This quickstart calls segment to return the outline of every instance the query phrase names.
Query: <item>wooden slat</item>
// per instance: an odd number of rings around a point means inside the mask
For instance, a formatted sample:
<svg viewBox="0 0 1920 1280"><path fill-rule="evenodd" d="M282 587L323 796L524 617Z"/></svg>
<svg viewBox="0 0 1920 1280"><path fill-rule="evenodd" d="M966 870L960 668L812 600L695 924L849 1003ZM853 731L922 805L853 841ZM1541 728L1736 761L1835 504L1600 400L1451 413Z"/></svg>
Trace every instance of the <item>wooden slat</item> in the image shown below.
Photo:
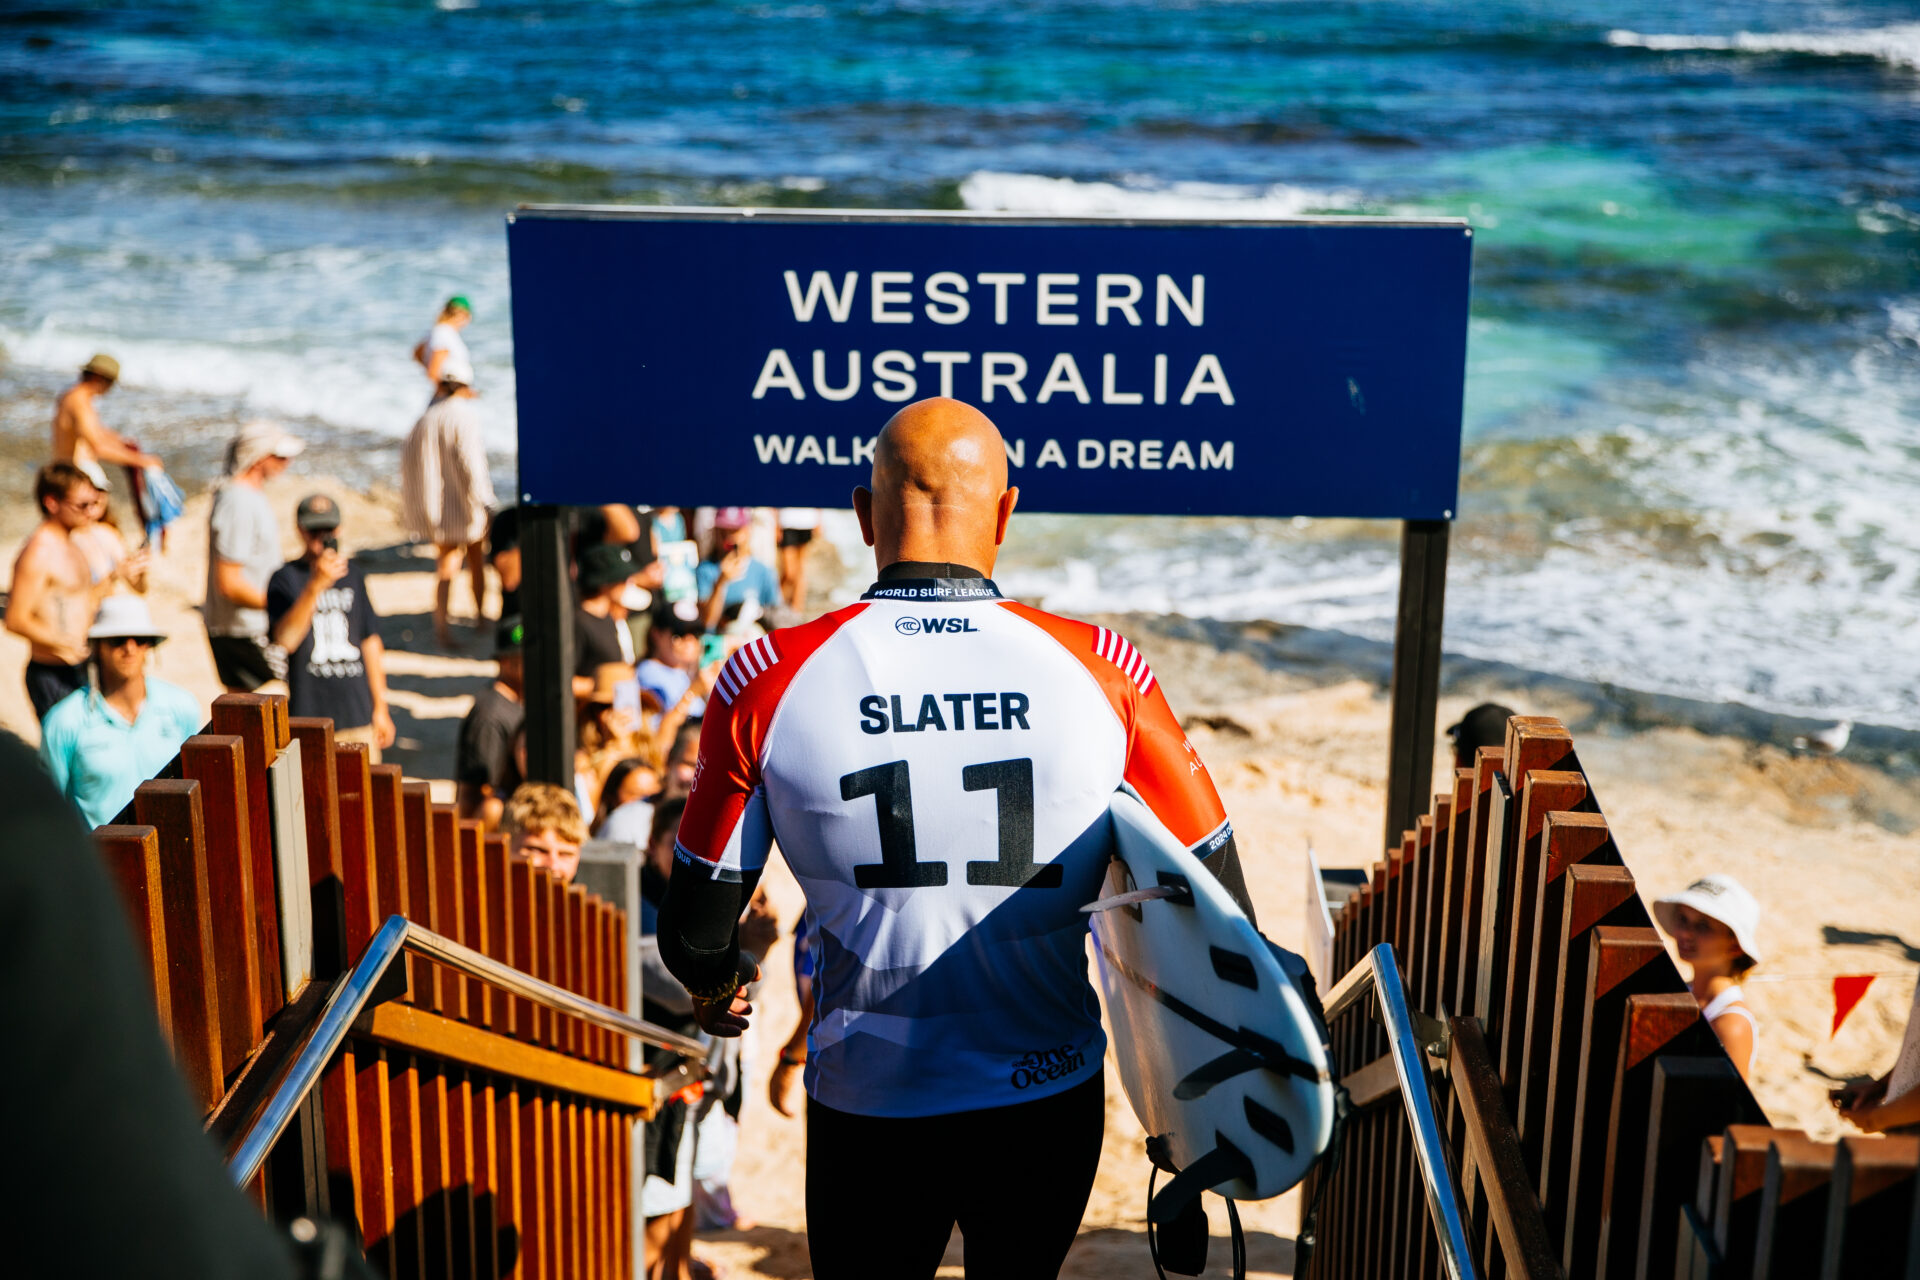
<svg viewBox="0 0 1920 1280"><path fill-rule="evenodd" d="M211 1109L221 1096L224 1081L206 862L206 846L199 783L189 780L148 780L136 789L134 805L137 822L155 829L161 881L161 900L165 925L171 1019L175 1057L192 1096L204 1112Z"/></svg>
<svg viewBox="0 0 1920 1280"><path fill-rule="evenodd" d="M1828 1196L1836 1154L1835 1144L1815 1142L1800 1134L1781 1134L1774 1139L1769 1149L1756 1238L1755 1280L1801 1280L1815 1274L1820 1264L1828 1215Z"/></svg>
<svg viewBox="0 0 1920 1280"><path fill-rule="evenodd" d="M272 822L267 771L286 744L286 701L283 695L227 694L215 698L210 710L210 730L216 734L238 736L243 740L247 783L248 840L254 901L262 906L252 932L256 953L260 1021L263 1025L283 1004L277 887L272 844Z"/></svg>
<svg viewBox="0 0 1920 1280"><path fill-rule="evenodd" d="M1700 1057L1661 1054L1655 1060L1647 1123L1647 1152L1640 1190L1640 1227L1633 1274L1652 1280L1658 1263L1675 1256L1679 1207L1697 1199L1699 1175L1694 1165L1702 1143L1735 1123L1757 1122L1763 1119L1731 1063L1722 1054Z"/></svg>
<svg viewBox="0 0 1920 1280"><path fill-rule="evenodd" d="M461 931L456 941L484 954L488 951L487 938L488 910L482 853L483 829L479 821L463 821L458 824L458 852L461 899ZM494 993L486 983L476 978L467 978L467 1017L478 1025L491 1028Z"/></svg>
<svg viewBox="0 0 1920 1280"><path fill-rule="evenodd" d="M373 816L371 800L370 753L364 743L336 745L334 756L340 817L342 867L348 962L355 963L364 952L378 926L375 911L377 892L375 885Z"/></svg>
<svg viewBox="0 0 1920 1280"><path fill-rule="evenodd" d="M1558 1277L1562 1272L1506 1109L1500 1085L1477 1019L1452 1018L1452 1045L1448 1072L1461 1107L1467 1139L1466 1154L1473 1160L1488 1191L1489 1210L1510 1274L1532 1278Z"/></svg>
<svg viewBox="0 0 1920 1280"><path fill-rule="evenodd" d="M159 1024L171 1043L172 1038L169 970L157 829L150 826L131 825L104 825L94 830L94 839L129 917L136 952L152 991Z"/></svg>
<svg viewBox="0 0 1920 1280"><path fill-rule="evenodd" d="M370 768L368 808L372 820L374 893L373 916L376 928L383 925L388 917L396 914L410 918L411 891L402 788L402 770L396 765L377 765Z"/></svg>
<svg viewBox="0 0 1920 1280"><path fill-rule="evenodd" d="M458 815L452 806L435 805L431 810L434 861L432 879L436 905L434 929L443 936L458 939L464 930L463 909L464 888L460 875ZM466 983L457 973L441 972L439 1013L463 1019L467 1016Z"/></svg>
<svg viewBox="0 0 1920 1280"><path fill-rule="evenodd" d="M216 991L220 1014L222 1079L239 1068L260 1041L262 1029L258 943L255 934L261 916L274 913L255 898L245 743L239 735L195 735L182 744L180 759L183 776L199 783L203 825L206 837L206 870Z"/></svg>
<svg viewBox="0 0 1920 1280"><path fill-rule="evenodd" d="M1455 957L1449 1007L1463 1015L1485 1018L1484 1011L1474 1007L1479 962L1482 909L1488 865L1497 859L1497 851L1489 852L1490 825L1496 793L1494 777L1502 771L1504 751L1490 748L1478 749L1473 770L1472 793L1467 821L1467 848L1457 896L1448 900L1447 911L1457 922L1458 935L1452 947Z"/></svg>
<svg viewBox="0 0 1920 1280"><path fill-rule="evenodd" d="M427 1214L422 1135L422 1083L419 1058L408 1054L388 1055L388 1081L390 1097L393 1199L395 1218L391 1252L394 1276L408 1278L429 1275L426 1229Z"/></svg>
<svg viewBox="0 0 1920 1280"><path fill-rule="evenodd" d="M386 1051L374 1046L364 1046L354 1059L360 1158L356 1176L360 1185L361 1231L370 1256L377 1250L385 1273L392 1275L389 1239L395 1220L394 1188L391 1173L393 1156L388 1067Z"/></svg>
<svg viewBox="0 0 1920 1280"><path fill-rule="evenodd" d="M1523 900L1530 909L1531 899L1522 893L1526 871L1525 842L1538 834L1538 826L1528 829L1526 792L1529 776L1535 772L1578 772L1570 735L1556 719L1518 716L1509 718L1503 770L1515 793L1506 805L1504 839L1497 870L1489 888L1498 908L1489 925L1483 925L1482 955L1493 961L1490 972L1483 962L1481 990L1477 1011L1486 1025L1489 1045L1502 1069L1503 1082L1512 1079L1505 1057L1506 986L1512 960L1512 934L1518 906ZM1535 806L1533 812L1542 815L1550 808L1571 808L1569 803Z"/></svg>
<svg viewBox="0 0 1920 1280"><path fill-rule="evenodd" d="M535 878L538 874L526 858L510 853L508 865L511 950L514 964L523 971L537 976L535 956L538 949L538 914L534 899ZM512 999L514 1035L529 1043L539 1042L535 1006L522 996ZM532 1135L529 1129L525 1140L531 1144ZM531 1160L530 1144L526 1150Z"/></svg>
<svg viewBox="0 0 1920 1280"><path fill-rule="evenodd" d="M1460 1012L1457 990L1459 959L1465 915L1463 904L1468 860L1471 855L1471 830L1475 802L1473 770L1455 769L1453 775L1448 831L1440 875L1436 886L1438 922L1429 1008Z"/></svg>
<svg viewBox="0 0 1920 1280"><path fill-rule="evenodd" d="M1492 775L1493 792L1488 804L1486 853L1481 879L1481 895L1478 906L1478 948L1474 958L1472 1011L1491 1029L1493 1021L1504 1009L1502 986L1505 975L1505 950L1511 913L1514 848L1513 829L1516 807L1510 778L1502 771ZM1490 1051L1495 1042L1490 1038Z"/></svg>
<svg viewBox="0 0 1920 1280"><path fill-rule="evenodd" d="M1531 1094L1523 1097L1523 1106L1538 1105L1539 1111L1528 1119L1540 1128L1537 1189L1542 1202L1549 1207L1549 1221L1556 1246L1564 1243L1564 1195L1572 1153L1582 1019L1592 932L1597 927L1643 927L1646 923L1631 874L1623 866L1575 864L1567 869L1564 901L1554 948L1556 963L1549 983L1553 996L1545 1086L1536 1105ZM1529 1079L1539 1063L1530 1051L1524 1072Z"/></svg>
<svg viewBox="0 0 1920 1280"><path fill-rule="evenodd" d="M1721 1275L1750 1276L1755 1262L1754 1248L1769 1151L1776 1138L1785 1133L1804 1136L1803 1131L1774 1129L1758 1125L1730 1125L1725 1131L1716 1183L1713 1216L1714 1244L1721 1260Z"/></svg>
<svg viewBox="0 0 1920 1280"><path fill-rule="evenodd" d="M1513 1002L1512 1038L1518 1043L1518 1070L1514 1080L1515 1113L1525 1155L1538 1187L1541 1178L1550 1046L1562 1040L1554 1020L1561 1008L1562 933L1568 868L1588 862L1616 862L1606 821L1599 813L1559 811L1546 814L1539 843L1536 894L1524 983L1524 1003L1516 993Z"/></svg>
<svg viewBox="0 0 1920 1280"><path fill-rule="evenodd" d="M1598 1255L1600 1231L1601 1185L1605 1174L1612 1089L1626 1001L1635 995L1671 991L1680 982L1656 930L1600 926L1590 934L1586 982L1580 997L1579 1052L1575 1062L1575 1104L1569 1128L1572 1144L1565 1194L1554 1198L1566 1207L1561 1260L1570 1275L1579 1273Z"/></svg>
<svg viewBox="0 0 1920 1280"><path fill-rule="evenodd" d="M439 932L435 879L436 858L430 784L423 782L405 782L400 789L407 856L408 918L433 931ZM413 1002L437 1011L441 1007L440 984L440 967L423 957L409 957L411 969L411 998Z"/></svg>
<svg viewBox="0 0 1920 1280"><path fill-rule="evenodd" d="M329 979L346 969L346 917L338 793L332 721L319 718L292 717L289 722L291 737L300 742L314 937L314 978Z"/></svg>
<svg viewBox="0 0 1920 1280"><path fill-rule="evenodd" d="M565 890L564 903L567 921L566 938L567 954L566 971L566 988L583 997L588 991L586 976L588 955L585 922L586 891L580 885L568 885ZM592 1059L595 1039L590 1033L593 1029L581 1020L575 1019L570 1050L578 1056Z"/></svg>
<svg viewBox="0 0 1920 1280"><path fill-rule="evenodd" d="M1548 813L1573 810L1588 797L1585 776L1565 771L1535 771L1526 775L1515 836L1515 887L1507 940L1506 971L1496 1057L1510 1102L1517 1114L1519 1078L1533 992L1534 931L1540 908L1544 857L1542 850Z"/></svg>
<svg viewBox="0 0 1920 1280"><path fill-rule="evenodd" d="M505 836L487 835L482 848L483 899L485 906L485 954L505 964L514 964L511 942L510 915L510 886L508 872L509 842ZM496 991L491 994L492 1002L490 1028L503 1034L512 1034L511 1000L505 993Z"/></svg>
<svg viewBox="0 0 1920 1280"><path fill-rule="evenodd" d="M1879 1268L1882 1274L1910 1279L1920 1270L1920 1257L1915 1256L1913 1236L1920 1209L1915 1200L1920 1191L1920 1137L1897 1135L1883 1138L1842 1137L1836 1154L1820 1272L1821 1280L1836 1280L1869 1273L1869 1268Z"/></svg>
<svg viewBox="0 0 1920 1280"><path fill-rule="evenodd" d="M1685 991L1629 996L1626 1002L1608 1117L1608 1142L1601 1192L1601 1229L1595 1277L1631 1276L1639 1234L1639 1214L1648 1136L1646 1122L1650 1107L1655 1053L1702 1054L1717 1051L1718 1043L1690 993Z"/></svg>
<svg viewBox="0 0 1920 1280"><path fill-rule="evenodd" d="M334 1211L339 1214L350 1210L356 1223L368 1222L367 1198L369 1190L362 1176L361 1161L362 1127L359 1099L360 1061L361 1051L350 1039L322 1078L322 1109L325 1122L326 1159ZM293 719L293 731L298 736L300 719Z"/></svg>

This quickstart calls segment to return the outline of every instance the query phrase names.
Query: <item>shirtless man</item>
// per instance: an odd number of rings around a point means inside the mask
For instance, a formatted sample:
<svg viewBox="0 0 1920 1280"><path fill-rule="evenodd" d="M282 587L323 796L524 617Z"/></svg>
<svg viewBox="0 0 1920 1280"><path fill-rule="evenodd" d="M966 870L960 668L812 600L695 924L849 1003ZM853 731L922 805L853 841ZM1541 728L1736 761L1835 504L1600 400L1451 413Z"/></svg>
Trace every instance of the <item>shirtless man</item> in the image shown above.
<svg viewBox="0 0 1920 1280"><path fill-rule="evenodd" d="M34 491L44 519L27 540L15 562L5 618L5 627L28 641L32 650L25 674L26 686L37 716L43 717L55 703L86 684L85 664L89 650L85 637L103 590L95 582L85 555L72 541L72 532L89 524L97 490L91 480L72 462L53 462L40 469Z"/></svg>
<svg viewBox="0 0 1920 1280"><path fill-rule="evenodd" d="M53 427L53 458L58 461L72 463L97 484L105 483L104 464L154 468L163 465L157 456L138 451L118 433L101 424L94 402L113 388L119 375L119 364L113 357L98 353L81 369L78 381L58 398Z"/></svg>

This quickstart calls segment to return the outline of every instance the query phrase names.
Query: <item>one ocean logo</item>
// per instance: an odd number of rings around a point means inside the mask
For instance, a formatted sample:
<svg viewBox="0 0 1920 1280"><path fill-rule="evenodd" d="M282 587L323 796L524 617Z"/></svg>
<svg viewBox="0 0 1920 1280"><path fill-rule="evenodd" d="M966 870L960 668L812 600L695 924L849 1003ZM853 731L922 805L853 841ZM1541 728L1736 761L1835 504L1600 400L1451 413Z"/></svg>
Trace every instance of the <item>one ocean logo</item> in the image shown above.
<svg viewBox="0 0 1920 1280"><path fill-rule="evenodd" d="M978 631L971 619L958 617L929 617L925 618L903 617L896 620L894 627L902 635L916 635L926 633L974 633Z"/></svg>
<svg viewBox="0 0 1920 1280"><path fill-rule="evenodd" d="M1061 1045L1056 1048L1031 1051L1013 1064L1010 1082L1014 1088L1023 1090L1035 1084L1054 1080L1081 1070L1085 1063L1084 1055L1069 1045Z"/></svg>

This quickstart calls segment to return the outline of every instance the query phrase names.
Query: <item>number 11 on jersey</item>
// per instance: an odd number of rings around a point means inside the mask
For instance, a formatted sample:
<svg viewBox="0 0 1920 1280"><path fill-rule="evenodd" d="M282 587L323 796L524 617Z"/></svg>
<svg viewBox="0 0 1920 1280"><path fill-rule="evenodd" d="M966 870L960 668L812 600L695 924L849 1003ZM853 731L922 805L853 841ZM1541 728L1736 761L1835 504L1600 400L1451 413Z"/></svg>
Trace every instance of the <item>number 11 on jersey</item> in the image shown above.
<svg viewBox="0 0 1920 1280"><path fill-rule="evenodd" d="M1030 757L967 765L962 770L962 786L967 792L994 791L997 795L997 857L993 860L972 860L967 863L967 884L977 886L1057 888L1063 884L1064 870L1055 864L1035 866L1033 770ZM861 888L920 888L946 885L948 872L946 863L918 861L912 809L910 772L907 760L898 760L849 773L839 780L843 800L874 796L882 861L854 866L855 884Z"/></svg>

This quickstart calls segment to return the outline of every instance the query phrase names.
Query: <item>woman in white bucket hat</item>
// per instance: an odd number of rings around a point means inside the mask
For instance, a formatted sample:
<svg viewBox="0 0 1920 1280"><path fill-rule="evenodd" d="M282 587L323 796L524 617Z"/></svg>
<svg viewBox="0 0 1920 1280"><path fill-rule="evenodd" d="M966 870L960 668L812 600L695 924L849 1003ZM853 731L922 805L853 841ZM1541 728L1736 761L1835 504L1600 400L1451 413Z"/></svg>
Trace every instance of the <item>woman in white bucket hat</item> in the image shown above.
<svg viewBox="0 0 1920 1280"><path fill-rule="evenodd" d="M1749 1081L1758 1028L1757 1019L1745 1002L1739 981L1760 962L1756 944L1759 909L1754 897L1731 876L1715 873L1695 880L1682 892L1658 900L1652 910L1660 926L1674 938L1680 958L1691 967L1690 989L1734 1065Z"/></svg>

